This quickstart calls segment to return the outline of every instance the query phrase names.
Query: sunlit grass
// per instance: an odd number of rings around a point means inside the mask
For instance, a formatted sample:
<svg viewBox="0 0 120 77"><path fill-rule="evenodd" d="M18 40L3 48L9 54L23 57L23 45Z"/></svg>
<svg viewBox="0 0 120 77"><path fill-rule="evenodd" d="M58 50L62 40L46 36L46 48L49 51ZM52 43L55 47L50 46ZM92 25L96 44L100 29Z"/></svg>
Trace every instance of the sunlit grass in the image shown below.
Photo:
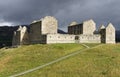
<svg viewBox="0 0 120 77"><path fill-rule="evenodd" d="M56 59L71 53L82 49L85 48L85 47L79 44L57 44L41 45L40 44L36 45L22 46L18 48L6 49L0 49L0 77L7 77L11 75L25 71L30 69L44 64L50 62L54 60L56 60Z"/></svg>

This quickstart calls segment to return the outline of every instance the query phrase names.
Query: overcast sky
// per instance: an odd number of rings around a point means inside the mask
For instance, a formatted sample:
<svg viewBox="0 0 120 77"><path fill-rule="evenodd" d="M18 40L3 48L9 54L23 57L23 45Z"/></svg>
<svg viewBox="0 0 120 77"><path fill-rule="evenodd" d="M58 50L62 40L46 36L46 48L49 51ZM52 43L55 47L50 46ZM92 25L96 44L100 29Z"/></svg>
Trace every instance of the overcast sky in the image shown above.
<svg viewBox="0 0 120 77"><path fill-rule="evenodd" d="M120 0L0 0L0 25L15 25L26 24L30 24L33 20L37 20L45 16L54 16L58 19L59 23L59 28L62 29L66 31L67 26L73 21L78 21L76 22L80 23L85 20L93 19L97 24L97 26L100 26L100 24L108 25L106 24L110 22L113 23L115 25L116 29L120 29Z"/></svg>

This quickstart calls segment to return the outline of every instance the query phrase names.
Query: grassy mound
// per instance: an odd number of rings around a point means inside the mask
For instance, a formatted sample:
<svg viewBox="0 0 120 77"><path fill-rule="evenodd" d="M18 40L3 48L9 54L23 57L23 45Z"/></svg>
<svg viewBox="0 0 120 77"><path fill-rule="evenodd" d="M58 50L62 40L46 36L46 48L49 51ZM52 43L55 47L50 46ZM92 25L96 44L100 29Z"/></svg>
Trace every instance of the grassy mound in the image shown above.
<svg viewBox="0 0 120 77"><path fill-rule="evenodd" d="M39 66L52 61L55 60L56 60L56 59L71 53L82 49L86 47L81 46L83 45L77 44L57 44L41 45L39 44L37 45L22 46L18 48L8 49L0 49L0 77L7 77L14 74L19 73L32 68Z"/></svg>

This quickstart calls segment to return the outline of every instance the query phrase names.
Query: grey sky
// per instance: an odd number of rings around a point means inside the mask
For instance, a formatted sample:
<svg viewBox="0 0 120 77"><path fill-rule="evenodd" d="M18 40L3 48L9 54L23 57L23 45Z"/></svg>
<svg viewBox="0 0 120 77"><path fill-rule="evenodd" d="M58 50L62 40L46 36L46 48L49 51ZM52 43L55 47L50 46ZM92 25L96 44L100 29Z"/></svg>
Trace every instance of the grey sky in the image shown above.
<svg viewBox="0 0 120 77"><path fill-rule="evenodd" d="M119 29L120 29L120 9L120 0L0 0L0 25L11 25L26 24L30 24L33 20L37 20L47 15L54 16L59 20L59 28L65 30L66 30L67 26L68 25L73 21L78 21L76 22L80 23L85 20L92 19L94 19L98 27L100 24L104 24L107 25L107 23L112 22L118 30Z"/></svg>

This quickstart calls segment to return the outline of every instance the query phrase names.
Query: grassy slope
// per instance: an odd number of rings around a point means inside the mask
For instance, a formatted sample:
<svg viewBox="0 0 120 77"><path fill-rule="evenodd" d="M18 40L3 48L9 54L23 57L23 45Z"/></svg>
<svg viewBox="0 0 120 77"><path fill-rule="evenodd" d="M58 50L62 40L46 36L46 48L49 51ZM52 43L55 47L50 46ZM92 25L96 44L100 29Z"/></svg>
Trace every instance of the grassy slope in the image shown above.
<svg viewBox="0 0 120 77"><path fill-rule="evenodd" d="M82 45L78 44L53 44L51 45L35 45L23 46L18 48L12 49L0 49L0 77L5 77L18 73L22 72L29 69L33 68L37 66L42 65L49 62L54 60L62 56L64 56L75 51L80 50L84 48Z"/></svg>
<svg viewBox="0 0 120 77"><path fill-rule="evenodd" d="M103 45L99 47L91 49L81 53L82 54L79 54L75 56L62 61L57 63L44 68L22 76L20 77L120 77L120 44L115 44L117 45Z"/></svg>

